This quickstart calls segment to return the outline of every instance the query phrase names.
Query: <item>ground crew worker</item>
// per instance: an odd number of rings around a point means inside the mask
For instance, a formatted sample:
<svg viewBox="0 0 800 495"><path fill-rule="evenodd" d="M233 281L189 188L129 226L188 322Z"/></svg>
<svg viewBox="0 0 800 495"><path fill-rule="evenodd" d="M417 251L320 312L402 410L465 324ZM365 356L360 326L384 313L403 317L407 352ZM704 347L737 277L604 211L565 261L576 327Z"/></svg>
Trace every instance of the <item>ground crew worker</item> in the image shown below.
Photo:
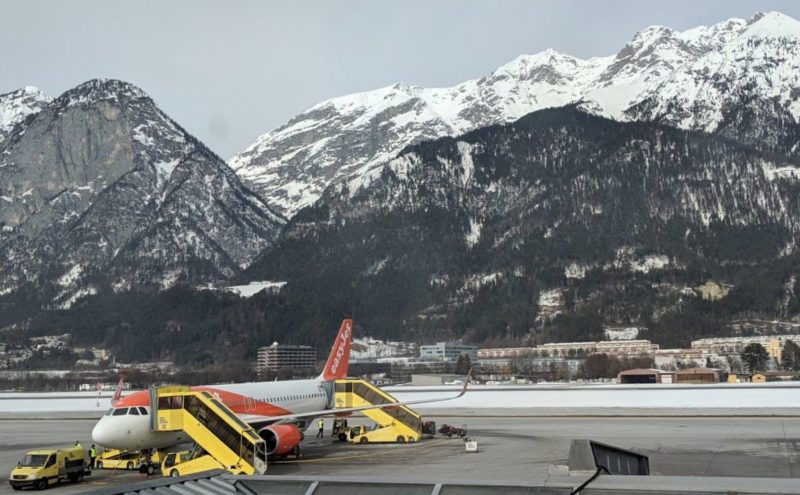
<svg viewBox="0 0 800 495"><path fill-rule="evenodd" d="M97 454L97 452L94 444L92 444L90 449L89 452L90 463L89 465L91 470L94 470L96 462Z"/></svg>
<svg viewBox="0 0 800 495"><path fill-rule="evenodd" d="M79 441L76 441L75 444L75 448L78 448L82 450L82 446Z"/></svg>
<svg viewBox="0 0 800 495"><path fill-rule="evenodd" d="M324 433L324 421L321 417L318 421L318 431L317 438L323 438L324 436L323 431Z"/></svg>

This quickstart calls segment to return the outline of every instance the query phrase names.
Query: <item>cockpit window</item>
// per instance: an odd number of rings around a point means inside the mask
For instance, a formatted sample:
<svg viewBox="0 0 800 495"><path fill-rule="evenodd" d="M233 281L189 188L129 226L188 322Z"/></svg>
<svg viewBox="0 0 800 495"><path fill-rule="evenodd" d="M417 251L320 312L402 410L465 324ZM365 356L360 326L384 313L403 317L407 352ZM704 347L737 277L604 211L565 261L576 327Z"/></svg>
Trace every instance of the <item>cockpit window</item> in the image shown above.
<svg viewBox="0 0 800 495"><path fill-rule="evenodd" d="M114 408L110 408L105 414L106 416L110 416L115 410Z"/></svg>
<svg viewBox="0 0 800 495"><path fill-rule="evenodd" d="M115 410L114 411L112 415L114 416L117 416L126 415L128 411L128 408L119 408Z"/></svg>
<svg viewBox="0 0 800 495"><path fill-rule="evenodd" d="M146 408L142 407L138 407L139 411L140 411L141 415L146 415L148 414Z"/></svg>
<svg viewBox="0 0 800 495"><path fill-rule="evenodd" d="M131 407L128 414L133 415L139 415L139 412L137 408L135 407Z"/></svg>

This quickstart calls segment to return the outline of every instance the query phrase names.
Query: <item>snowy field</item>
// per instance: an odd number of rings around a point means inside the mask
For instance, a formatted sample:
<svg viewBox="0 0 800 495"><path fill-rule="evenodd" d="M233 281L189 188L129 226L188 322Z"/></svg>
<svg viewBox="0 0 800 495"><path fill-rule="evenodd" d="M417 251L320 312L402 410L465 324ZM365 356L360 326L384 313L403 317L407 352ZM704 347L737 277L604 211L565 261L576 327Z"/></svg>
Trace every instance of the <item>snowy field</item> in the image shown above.
<svg viewBox="0 0 800 495"><path fill-rule="evenodd" d="M430 407L441 408L571 408L682 409L739 408L776 409L796 408L800 411L800 384L770 383L766 384L674 385L638 385L632 386L610 385L571 386L561 385L511 386L472 386L462 398L443 402L432 403ZM101 412L110 407L110 393L104 392L98 400L95 392L55 393L0 393L0 413ZM422 387L396 386L385 389L399 400L404 401L436 398L454 395L460 390L458 386Z"/></svg>

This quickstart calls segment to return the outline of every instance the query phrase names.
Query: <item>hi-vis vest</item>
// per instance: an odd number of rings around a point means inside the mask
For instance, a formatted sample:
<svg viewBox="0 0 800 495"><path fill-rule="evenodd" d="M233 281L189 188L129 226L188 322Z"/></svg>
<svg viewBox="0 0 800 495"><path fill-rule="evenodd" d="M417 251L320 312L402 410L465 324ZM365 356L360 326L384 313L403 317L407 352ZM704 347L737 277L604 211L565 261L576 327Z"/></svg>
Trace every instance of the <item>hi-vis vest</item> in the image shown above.
<svg viewBox="0 0 800 495"><path fill-rule="evenodd" d="M322 429L323 427L324 429L324 420L322 419L321 418L318 422L318 428Z"/></svg>
<svg viewBox="0 0 800 495"><path fill-rule="evenodd" d="M93 458L97 456L95 448L91 448L89 452L90 458Z"/></svg>

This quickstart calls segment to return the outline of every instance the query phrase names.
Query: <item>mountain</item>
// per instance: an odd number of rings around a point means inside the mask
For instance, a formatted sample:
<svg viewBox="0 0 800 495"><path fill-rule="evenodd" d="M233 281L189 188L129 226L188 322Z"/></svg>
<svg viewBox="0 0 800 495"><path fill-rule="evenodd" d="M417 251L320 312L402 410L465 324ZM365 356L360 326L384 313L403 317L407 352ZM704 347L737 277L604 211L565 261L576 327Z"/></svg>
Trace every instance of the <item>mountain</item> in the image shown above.
<svg viewBox="0 0 800 495"><path fill-rule="evenodd" d="M308 311L350 311L367 327L398 338L442 332L480 342L491 338L530 335L540 341L601 338L601 324L633 324L653 329L649 337L664 344L687 345L689 336L724 334L724 320L749 312L797 314L800 266L795 248L800 228L800 160L776 155L725 137L648 122L623 123L587 114L575 105L535 112L515 122L485 127L454 138L447 137L412 145L366 182L360 177L328 187L316 203L293 216L277 243L246 271L251 279L287 280L281 297L309 303ZM712 306L693 289L709 280L723 280L735 287L726 299Z"/></svg>
<svg viewBox="0 0 800 495"><path fill-rule="evenodd" d="M16 91L0 95L0 143L4 140L13 127L23 121L26 117L37 113L52 100L35 87L28 86Z"/></svg>
<svg viewBox="0 0 800 495"><path fill-rule="evenodd" d="M233 171L217 156L161 111L141 89L118 80L93 80L73 88L52 101L29 88L2 97L2 129L8 129L0 145L0 247L5 255L0 261L0 295L33 297L52 307L68 307L80 298L103 290L164 289L179 283L208 283L226 279L240 272L276 237L284 221L241 183Z"/></svg>
<svg viewBox="0 0 800 495"><path fill-rule="evenodd" d="M453 136L485 126L515 120L535 110L579 103L585 111L621 121L655 121L689 130L698 130L745 138L762 149L798 153L800 106L800 66L800 23L778 12L760 13L748 20L733 19L708 27L704 26L680 32L656 25L639 32L615 55L584 60L550 50L533 55L523 55L487 76L451 87L430 89L401 84L321 102L280 127L259 137L251 146L228 161L237 174L277 210L289 217L313 203L329 184L379 170L408 145L444 136Z"/></svg>

